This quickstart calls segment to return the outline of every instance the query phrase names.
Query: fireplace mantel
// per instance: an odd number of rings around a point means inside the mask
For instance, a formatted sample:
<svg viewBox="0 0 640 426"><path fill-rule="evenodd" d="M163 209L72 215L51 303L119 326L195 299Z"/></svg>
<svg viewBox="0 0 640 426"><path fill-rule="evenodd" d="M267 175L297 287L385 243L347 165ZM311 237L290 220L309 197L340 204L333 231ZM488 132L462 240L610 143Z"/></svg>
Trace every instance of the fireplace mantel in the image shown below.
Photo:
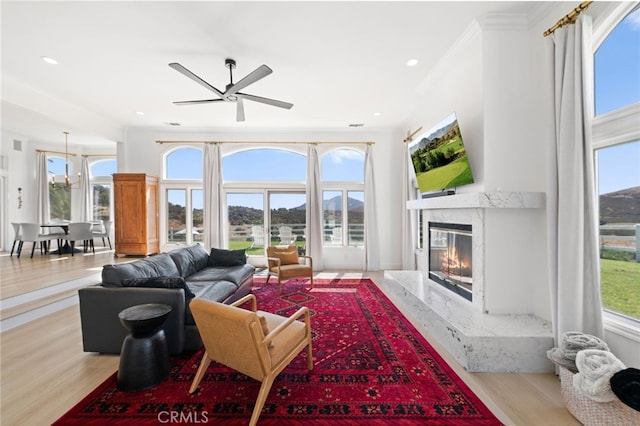
<svg viewBox="0 0 640 426"><path fill-rule="evenodd" d="M407 208L419 210L432 209L472 209L476 208L493 209L533 209L545 207L545 193L541 192L521 192L497 191L495 192L485 192L467 193L438 197L420 199L407 202Z"/></svg>

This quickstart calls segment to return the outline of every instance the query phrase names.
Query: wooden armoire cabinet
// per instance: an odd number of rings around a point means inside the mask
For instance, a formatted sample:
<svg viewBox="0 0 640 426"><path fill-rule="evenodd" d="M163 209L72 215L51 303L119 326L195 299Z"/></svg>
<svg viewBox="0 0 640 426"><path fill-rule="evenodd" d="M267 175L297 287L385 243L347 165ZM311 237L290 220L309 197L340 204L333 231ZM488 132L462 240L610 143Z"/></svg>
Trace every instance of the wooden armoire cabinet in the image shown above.
<svg viewBox="0 0 640 426"><path fill-rule="evenodd" d="M114 211L115 256L132 255L144 256L159 253L158 186L158 178L142 173L117 173L113 175L114 193Z"/></svg>

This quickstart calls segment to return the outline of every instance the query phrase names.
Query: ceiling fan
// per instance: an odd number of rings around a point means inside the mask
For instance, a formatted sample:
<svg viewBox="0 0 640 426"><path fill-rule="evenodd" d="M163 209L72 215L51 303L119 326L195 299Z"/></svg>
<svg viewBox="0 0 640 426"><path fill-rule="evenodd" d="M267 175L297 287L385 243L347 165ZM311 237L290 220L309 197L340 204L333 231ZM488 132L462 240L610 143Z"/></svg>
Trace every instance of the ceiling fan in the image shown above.
<svg viewBox="0 0 640 426"><path fill-rule="evenodd" d="M230 77L230 83L226 85L225 91L222 92L193 73L179 63L170 63L169 66L179 72L206 88L215 93L220 98L188 101L180 101L172 102L176 105L183 105L204 104L214 102L231 102L236 103L236 121L240 122L245 120L243 100L248 100L287 109L291 109L293 104L286 102L239 92L249 85L265 77L274 71L266 65L262 65L236 83L233 82L233 70L236 66L235 60L227 58L224 65L229 69Z"/></svg>

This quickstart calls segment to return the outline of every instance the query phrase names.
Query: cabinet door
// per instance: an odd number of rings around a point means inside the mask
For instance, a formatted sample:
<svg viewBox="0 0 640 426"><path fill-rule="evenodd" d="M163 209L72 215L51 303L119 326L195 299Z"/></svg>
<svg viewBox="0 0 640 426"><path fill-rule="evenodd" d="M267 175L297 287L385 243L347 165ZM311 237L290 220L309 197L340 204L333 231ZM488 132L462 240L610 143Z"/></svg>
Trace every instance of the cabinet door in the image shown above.
<svg viewBox="0 0 640 426"><path fill-rule="evenodd" d="M116 234L116 246L119 242L122 244L139 244L146 241L147 230L146 215L146 207L145 186L144 181L124 180L115 184L115 192Z"/></svg>

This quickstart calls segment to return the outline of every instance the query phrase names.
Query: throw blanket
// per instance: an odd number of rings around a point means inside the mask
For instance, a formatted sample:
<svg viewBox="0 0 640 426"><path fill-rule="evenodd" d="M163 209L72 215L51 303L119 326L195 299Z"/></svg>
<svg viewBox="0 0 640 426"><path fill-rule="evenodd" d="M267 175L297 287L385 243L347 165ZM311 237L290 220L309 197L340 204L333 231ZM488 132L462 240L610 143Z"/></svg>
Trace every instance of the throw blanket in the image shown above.
<svg viewBox="0 0 640 426"><path fill-rule="evenodd" d="M587 349L596 349L605 351L609 351L609 347L604 341L597 337L579 332L565 332L561 337L560 347L550 349L547 353L548 358L557 365L564 367L574 373L578 371L575 360L578 352Z"/></svg>
<svg viewBox="0 0 640 426"><path fill-rule="evenodd" d="M609 351L594 349L587 349L577 353L576 360L576 365L579 372L573 376L574 389L591 399L598 402L609 402L615 400L616 396L611 389L610 380L614 374L626 368L626 366Z"/></svg>

